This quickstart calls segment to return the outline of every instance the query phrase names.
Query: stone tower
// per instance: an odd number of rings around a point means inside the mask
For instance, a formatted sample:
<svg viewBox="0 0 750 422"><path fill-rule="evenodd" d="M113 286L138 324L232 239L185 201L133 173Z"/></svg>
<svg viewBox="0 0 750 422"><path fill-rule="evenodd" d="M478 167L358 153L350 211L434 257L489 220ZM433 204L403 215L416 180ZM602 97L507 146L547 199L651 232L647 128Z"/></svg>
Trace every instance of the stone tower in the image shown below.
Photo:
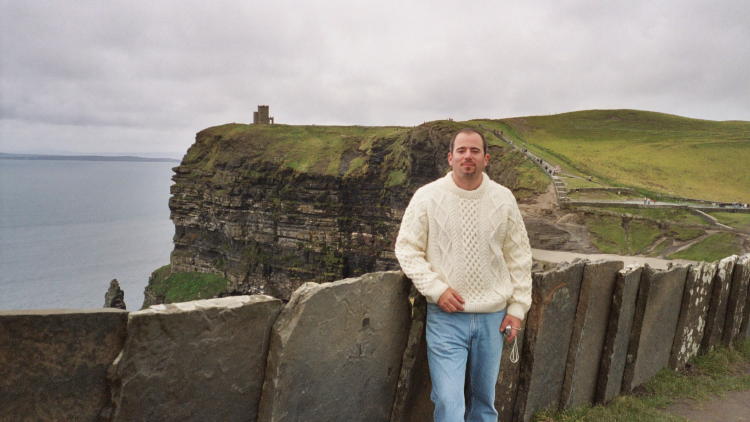
<svg viewBox="0 0 750 422"><path fill-rule="evenodd" d="M253 113L253 124L274 124L274 118L269 116L269 105L258 105L258 110Z"/></svg>

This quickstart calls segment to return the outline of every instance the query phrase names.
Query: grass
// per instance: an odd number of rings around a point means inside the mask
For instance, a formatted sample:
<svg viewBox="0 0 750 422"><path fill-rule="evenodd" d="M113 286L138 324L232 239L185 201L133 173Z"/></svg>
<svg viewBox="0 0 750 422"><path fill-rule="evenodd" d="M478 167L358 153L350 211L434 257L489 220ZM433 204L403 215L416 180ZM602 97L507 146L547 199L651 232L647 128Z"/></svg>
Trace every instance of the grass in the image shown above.
<svg viewBox="0 0 750 422"><path fill-rule="evenodd" d="M588 188L607 187L593 180L584 179L576 177L562 177L562 179L568 189Z"/></svg>
<svg viewBox="0 0 750 422"><path fill-rule="evenodd" d="M202 131L197 135L198 141L191 147L186 155L184 163L198 165L208 170L214 168L218 161L231 163L235 160L248 159L252 161L263 161L300 172L327 175L339 175L342 165L342 158L347 151L362 157L377 139L390 138L406 133L409 129L402 127L328 126L306 125L250 125L233 123L209 128ZM355 162L355 168L360 167L364 161Z"/></svg>
<svg viewBox="0 0 750 422"><path fill-rule="evenodd" d="M725 232L713 234L683 250L669 256L669 258L676 259L683 259L699 261L714 261L733 254L738 254L742 253L741 240L736 234Z"/></svg>
<svg viewBox="0 0 750 422"><path fill-rule="evenodd" d="M705 355L698 356L692 360L688 370L679 372L664 369L643 386L643 390L639 394L619 396L605 406L582 407L561 411L543 411L534 417L535 422L586 422L590 421L633 422L658 422L683 421L685 420L668 414L662 409L678 400L686 399L702 401L709 400L724 392L750 390L750 376L747 371L750 364L750 340L746 339L733 349L719 348Z"/></svg>
<svg viewBox="0 0 750 422"><path fill-rule="evenodd" d="M560 164L564 170L577 174L591 175L607 184L637 187L645 191L685 197L724 201L750 202L750 168L746 164L750 159L750 122L734 121L723 122L693 119L666 114L631 110L593 110L546 116L536 116L501 120L497 123L513 129L507 132L514 134L532 150L553 163Z"/></svg>
<svg viewBox="0 0 750 422"><path fill-rule="evenodd" d="M655 221L676 223L681 224L701 226L708 226L712 225L699 216L689 210L677 208L649 208L627 207L622 207L612 206L603 209L623 214L633 215L651 219Z"/></svg>
<svg viewBox="0 0 750 422"><path fill-rule="evenodd" d="M652 256L660 256L671 243L669 239L685 242L704 235L710 224L697 215L686 209L618 207L585 207L581 209L586 213L585 223L592 235L592 242L601 252L617 254L646 254ZM700 242L682 253L669 257L695 260L705 260L709 261L733 254L741 252L740 238L730 233L719 233L723 235L715 238L709 236L707 243ZM726 241L730 241L730 248L725 245ZM660 237L664 239L655 244Z"/></svg>
<svg viewBox="0 0 750 422"><path fill-rule="evenodd" d="M742 213L720 212L709 212L707 213L716 218L721 223L735 228L744 231L750 231L750 213Z"/></svg>
<svg viewBox="0 0 750 422"><path fill-rule="evenodd" d="M537 194L545 192L551 181L545 173L535 165L528 161L526 161L516 167L519 176L518 181L518 186L516 186L522 190L516 192L517 199L522 199Z"/></svg>
<svg viewBox="0 0 750 422"><path fill-rule="evenodd" d="M592 214L587 216L585 220L588 228L592 235L592 241L597 248L604 253L621 254L635 254L644 253L648 247L658 238L661 236L662 232L656 224L648 221L636 220L631 220L627 223L624 223L622 218L617 216L609 216Z"/></svg>
<svg viewBox="0 0 750 422"><path fill-rule="evenodd" d="M617 191L576 191L567 195L572 199L581 200L604 200L621 201L626 200L641 199L637 196L626 192L622 192L618 195Z"/></svg>
<svg viewBox="0 0 750 422"><path fill-rule="evenodd" d="M682 241L686 241L694 239L699 237L705 234L704 230L696 228L674 225L676 226L672 226L669 234L673 236L676 239Z"/></svg>
<svg viewBox="0 0 750 422"><path fill-rule="evenodd" d="M202 299L213 298L227 289L229 285L229 281L221 276L214 274L192 272L170 273L170 266L166 265L154 271L148 287L157 297L164 297L164 303L174 303Z"/></svg>
<svg viewBox="0 0 750 422"><path fill-rule="evenodd" d="M567 165L566 158L558 155L551 151L537 144L528 142L526 138L513 125L509 124L506 121L500 120L478 119L468 122L478 124L488 129L502 131L504 138L511 141L516 145L525 149L548 162L560 165L564 172L581 177L587 177L587 174L583 173L573 166Z"/></svg>

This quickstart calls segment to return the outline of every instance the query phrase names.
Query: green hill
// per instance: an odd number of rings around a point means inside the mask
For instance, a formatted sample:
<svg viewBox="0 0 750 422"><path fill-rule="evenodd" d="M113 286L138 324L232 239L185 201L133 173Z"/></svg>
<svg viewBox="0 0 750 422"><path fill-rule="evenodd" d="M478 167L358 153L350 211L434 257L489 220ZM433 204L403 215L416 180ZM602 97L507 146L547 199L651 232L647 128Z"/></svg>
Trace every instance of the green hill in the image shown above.
<svg viewBox="0 0 750 422"><path fill-rule="evenodd" d="M481 120L482 124L504 131L505 136L525 144L532 150L552 162L561 164L564 171L593 177L607 184L633 187L649 193L728 202L750 202L750 121L714 121L694 119L660 113L632 110L589 110L546 116L535 116L493 120Z"/></svg>
<svg viewBox="0 0 750 422"><path fill-rule="evenodd" d="M317 125L253 125L232 123L208 128L197 134L196 142L188 151L182 162L183 166L197 167L209 172L242 168L253 177L271 176L276 172L290 171L296 174L336 177L343 181L364 179L381 182L386 188L408 185L411 179L420 176L426 168L439 167L441 172L449 170L447 162L448 143L452 134L472 123L443 120L430 122L414 127L321 126ZM488 132L487 139L492 159L487 171L493 179L513 189L519 199L544 192L550 180L540 169L498 137Z"/></svg>

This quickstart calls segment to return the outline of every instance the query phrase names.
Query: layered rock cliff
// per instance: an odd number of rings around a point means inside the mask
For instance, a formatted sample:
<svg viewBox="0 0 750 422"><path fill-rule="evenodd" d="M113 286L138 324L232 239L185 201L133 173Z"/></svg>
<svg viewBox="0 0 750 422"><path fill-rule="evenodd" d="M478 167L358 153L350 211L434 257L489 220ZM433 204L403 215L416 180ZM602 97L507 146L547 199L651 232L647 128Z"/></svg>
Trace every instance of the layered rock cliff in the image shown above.
<svg viewBox="0 0 750 422"><path fill-rule="evenodd" d="M306 281L326 282L368 272L398 268L392 250L400 219L411 195L420 186L445 174L448 169L446 156L451 135L458 129L471 124L438 120L415 127L351 127L230 124L209 128L198 133L195 142L175 171L170 208L176 231L170 271L218 273L230 280L232 293L262 293L287 299L295 289ZM488 133L489 151L493 158L488 172L493 179L509 187L521 198L544 192L548 182L542 173L492 135Z"/></svg>

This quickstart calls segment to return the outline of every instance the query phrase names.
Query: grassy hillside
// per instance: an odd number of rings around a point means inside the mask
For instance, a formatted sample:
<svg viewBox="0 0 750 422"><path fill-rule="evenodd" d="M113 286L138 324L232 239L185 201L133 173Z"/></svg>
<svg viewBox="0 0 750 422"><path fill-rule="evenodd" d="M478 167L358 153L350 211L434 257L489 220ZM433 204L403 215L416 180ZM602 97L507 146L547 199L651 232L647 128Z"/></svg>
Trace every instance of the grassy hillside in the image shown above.
<svg viewBox="0 0 750 422"><path fill-rule="evenodd" d="M648 192L728 202L750 202L750 122L740 121L723 122L693 119L659 113L631 110L592 110L545 116L537 116L487 121L511 138L526 143L531 150L556 163L560 163L565 171L575 174L590 175L608 184L631 186Z"/></svg>
<svg viewBox="0 0 750 422"><path fill-rule="evenodd" d="M213 159L231 155L239 159L269 162L298 171L321 175L342 175L356 171L364 162L363 158L377 139L403 138L410 128L398 127L327 126L307 125L302 126L284 125L253 125L232 123L205 129L198 134L196 144L189 150L185 160L186 164L199 161L207 168L214 166Z"/></svg>
<svg viewBox="0 0 750 422"><path fill-rule="evenodd" d="M429 160L448 170L447 157L447 146L451 135L461 128L473 125L467 122L433 121L414 127L387 127L294 125L253 125L232 123L208 128L198 133L195 144L189 149L183 161L183 165L194 166L210 172L217 170L253 167L258 174L271 168L281 170L288 169L300 173L347 178L376 177L388 188L404 185L414 167L423 165L417 161ZM488 173L496 180L511 187L520 198L544 192L551 181L546 175L523 156L494 135L488 134L487 138L493 157ZM430 148L437 146L437 152L432 155Z"/></svg>

